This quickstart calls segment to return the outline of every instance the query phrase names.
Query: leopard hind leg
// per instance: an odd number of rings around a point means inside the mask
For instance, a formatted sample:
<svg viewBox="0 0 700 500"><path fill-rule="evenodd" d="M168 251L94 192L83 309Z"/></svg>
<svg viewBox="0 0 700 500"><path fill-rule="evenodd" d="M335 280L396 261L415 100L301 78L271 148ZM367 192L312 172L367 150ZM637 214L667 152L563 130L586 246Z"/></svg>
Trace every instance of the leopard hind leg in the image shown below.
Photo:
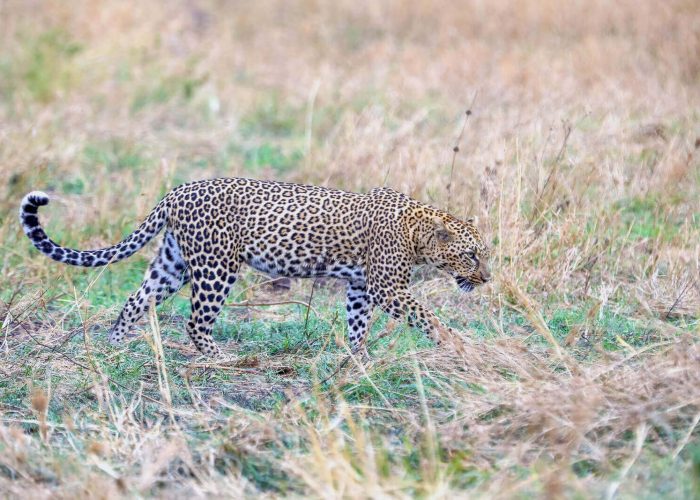
<svg viewBox="0 0 700 500"><path fill-rule="evenodd" d="M157 255L150 264L145 274L144 280L138 290L129 297L110 332L109 339L112 344L116 344L123 340L135 323L145 315L149 308L153 297L157 306L169 297L181 289L190 279L189 271L176 240L171 232L167 230Z"/></svg>

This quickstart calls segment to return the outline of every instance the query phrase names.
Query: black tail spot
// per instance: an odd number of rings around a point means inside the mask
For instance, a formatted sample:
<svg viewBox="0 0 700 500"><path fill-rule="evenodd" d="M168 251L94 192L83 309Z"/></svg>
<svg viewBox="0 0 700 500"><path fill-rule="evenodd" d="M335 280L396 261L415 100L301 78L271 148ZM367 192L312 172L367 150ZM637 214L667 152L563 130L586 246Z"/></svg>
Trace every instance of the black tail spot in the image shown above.
<svg viewBox="0 0 700 500"><path fill-rule="evenodd" d="M36 227L30 232L29 232L27 236L34 242L41 241L45 239L46 239L46 235L42 228L40 227Z"/></svg>
<svg viewBox="0 0 700 500"><path fill-rule="evenodd" d="M48 197L44 196L37 195L33 195L29 197L28 201L37 206L42 206L47 205L49 201Z"/></svg>
<svg viewBox="0 0 700 500"><path fill-rule="evenodd" d="M37 216L26 213L23 217L23 222L27 227L32 228L33 228L39 225L39 221Z"/></svg>

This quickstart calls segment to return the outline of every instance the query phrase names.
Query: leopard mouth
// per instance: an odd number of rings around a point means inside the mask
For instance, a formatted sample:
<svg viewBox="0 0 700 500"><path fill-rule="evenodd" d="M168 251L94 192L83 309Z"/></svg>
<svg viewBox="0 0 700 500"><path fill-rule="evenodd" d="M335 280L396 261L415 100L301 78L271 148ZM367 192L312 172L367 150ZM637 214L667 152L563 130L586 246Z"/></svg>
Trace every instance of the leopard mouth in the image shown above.
<svg viewBox="0 0 700 500"><path fill-rule="evenodd" d="M477 285L467 278L459 276L457 278L456 276L456 281L460 290L467 293L473 291L476 286Z"/></svg>

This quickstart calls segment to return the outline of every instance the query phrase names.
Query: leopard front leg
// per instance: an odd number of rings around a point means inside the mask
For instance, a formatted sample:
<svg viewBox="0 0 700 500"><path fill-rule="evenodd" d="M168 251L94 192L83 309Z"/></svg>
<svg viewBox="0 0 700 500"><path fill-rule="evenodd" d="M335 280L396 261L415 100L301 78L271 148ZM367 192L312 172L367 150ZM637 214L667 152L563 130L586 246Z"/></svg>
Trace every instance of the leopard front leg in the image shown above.
<svg viewBox="0 0 700 500"><path fill-rule="evenodd" d="M445 333L451 330L441 323L436 315L417 301L409 292L409 287L412 269L416 262L416 249L411 230L412 222L401 219L397 222L378 225L372 228L372 243L369 249L367 273L367 285L369 297L373 305L379 307L396 319L406 319L410 325L421 330L431 339L440 344Z"/></svg>
<svg viewBox="0 0 700 500"><path fill-rule="evenodd" d="M408 290L389 291L385 296L374 296L373 303L398 320L402 319L406 319L409 325L419 329L429 338L439 345L443 339L442 332L452 330L443 324L435 314L424 306L413 297Z"/></svg>
<svg viewBox="0 0 700 500"><path fill-rule="evenodd" d="M348 282L346 298L346 305L348 329L348 334L352 351L354 353L360 353L363 357L367 356L365 344L367 334L369 327L369 322L371 315L371 305L364 280L363 281Z"/></svg>

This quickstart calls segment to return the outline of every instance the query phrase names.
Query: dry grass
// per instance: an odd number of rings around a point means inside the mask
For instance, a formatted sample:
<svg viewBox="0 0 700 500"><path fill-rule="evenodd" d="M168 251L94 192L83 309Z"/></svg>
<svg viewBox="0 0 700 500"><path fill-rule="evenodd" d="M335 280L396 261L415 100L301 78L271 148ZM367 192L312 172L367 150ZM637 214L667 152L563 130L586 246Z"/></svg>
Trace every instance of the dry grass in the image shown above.
<svg viewBox="0 0 700 500"><path fill-rule="evenodd" d="M469 1L207 2L35 1L0 2L0 492L10 497L227 496L406 497L513 496L650 497L700 495L700 354L697 317L700 306L700 5L695 1ZM230 364L211 364L198 359L182 337L170 338L181 330L184 298L169 303L143 327L143 338L118 349L107 347L103 335L129 290L137 284L148 255L97 272L65 269L31 253L15 217L18 201L31 188L51 191L56 201L41 215L57 241L84 248L116 242L148 212L160 195L177 183L219 175L282 179L359 190L385 184L459 215L476 215L494 247L495 283L466 297L430 270L420 270L414 292L465 333L457 349L434 349L403 325L386 324L379 314L373 336L377 339L369 365L347 361L340 296L332 284L321 284L308 313L309 282L298 282L283 296L250 273L231 299L234 303L292 302L265 308L234 307L220 320L219 339L236 358ZM473 109L452 168L452 149L469 105Z"/></svg>

